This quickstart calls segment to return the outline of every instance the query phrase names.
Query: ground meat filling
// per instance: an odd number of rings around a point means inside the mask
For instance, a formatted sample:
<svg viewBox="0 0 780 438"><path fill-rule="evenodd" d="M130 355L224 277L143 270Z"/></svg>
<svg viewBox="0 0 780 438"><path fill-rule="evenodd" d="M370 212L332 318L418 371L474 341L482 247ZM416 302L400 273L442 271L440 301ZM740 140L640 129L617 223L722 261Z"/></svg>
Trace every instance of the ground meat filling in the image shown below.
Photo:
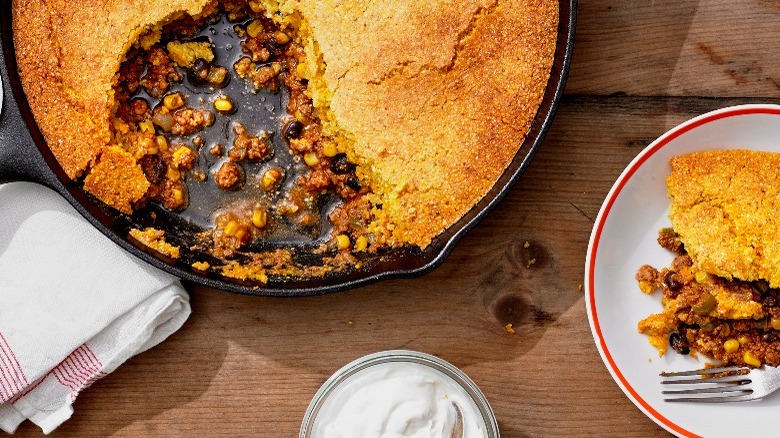
<svg viewBox="0 0 780 438"><path fill-rule="evenodd" d="M251 183L269 196L262 199L241 199L232 207L214 213L215 228L210 231L214 255L230 259L252 241L265 238L268 228L285 226L308 227L319 226L322 219L320 197L333 193L342 200L327 216L333 231L326 247L336 253L371 250L373 238L368 231L371 206L364 198L368 191L356 174L356 168L335 140L323 135L321 121L315 116L311 100L306 93L308 81L302 77L300 67L306 53L290 29L281 29L254 3L243 0L220 0L209 5L200 18L183 17L141 37L122 63L115 88L117 106L112 125L116 143L135 156L151 186L135 209L143 208L148 202L155 202L172 211L181 211L189 207L186 183L205 182L210 176L199 164L200 149L223 161L210 174L219 190L234 191ZM253 132L241 123L232 123L232 133L227 143L208 144L200 134L220 117L228 117L236 111L233 99L224 93L209 103L188 94L184 80L196 87L208 86L218 90L227 86L233 75L255 89L280 90L283 86L288 92L287 115L281 122L278 133L306 171L299 174L271 166L256 175L247 172L246 165L270 161L275 154L270 132ZM201 32L211 23L217 22L226 14L241 42L239 60L221 66L210 42L204 40Z"/></svg>
<svg viewBox="0 0 780 438"><path fill-rule="evenodd" d="M143 65L147 68L146 74L141 78L141 84L150 96L157 99L161 98L168 90L172 82L179 82L183 79L183 75L174 66L167 52L162 47L154 46L145 53Z"/></svg>
<svg viewBox="0 0 780 438"><path fill-rule="evenodd" d="M270 133L263 132L258 136L250 135L242 124L235 124L234 131L236 135L233 147L228 152L229 158L234 161L257 161L269 159L273 150L269 141L270 137Z"/></svg>
<svg viewBox="0 0 780 438"><path fill-rule="evenodd" d="M699 353L727 364L757 366L765 365L780 366L780 290L769 288L765 281L747 282L737 280L731 281L696 270L675 232L666 229L659 232L659 243L667 249L678 253L670 267L659 270L647 265L640 267L635 277L644 293L651 293L659 288L662 292L663 313L652 315L638 323L639 332L649 335L651 342L663 353L668 345L679 354Z"/></svg>
<svg viewBox="0 0 780 438"><path fill-rule="evenodd" d="M220 167L215 175L215 179L218 186L224 190L232 190L240 186L243 180L243 173L239 165L232 161L225 161Z"/></svg>

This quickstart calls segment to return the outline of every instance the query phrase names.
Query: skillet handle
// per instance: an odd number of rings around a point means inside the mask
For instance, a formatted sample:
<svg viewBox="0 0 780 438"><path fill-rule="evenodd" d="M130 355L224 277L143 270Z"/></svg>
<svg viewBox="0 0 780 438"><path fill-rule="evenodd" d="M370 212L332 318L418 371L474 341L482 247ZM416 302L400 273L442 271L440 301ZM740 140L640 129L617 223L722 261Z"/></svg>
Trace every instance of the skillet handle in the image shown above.
<svg viewBox="0 0 780 438"><path fill-rule="evenodd" d="M1 100L0 127L0 183L15 181L27 181L42 184L58 191L62 189L62 184L47 163L37 146L21 114L20 108L12 87L9 75L9 68L16 69L16 63L13 57L13 42L11 36L11 22L8 10L4 7L2 15L2 40L0 52L0 74L2 78L0 93ZM22 94L20 89L18 95L23 98Z"/></svg>

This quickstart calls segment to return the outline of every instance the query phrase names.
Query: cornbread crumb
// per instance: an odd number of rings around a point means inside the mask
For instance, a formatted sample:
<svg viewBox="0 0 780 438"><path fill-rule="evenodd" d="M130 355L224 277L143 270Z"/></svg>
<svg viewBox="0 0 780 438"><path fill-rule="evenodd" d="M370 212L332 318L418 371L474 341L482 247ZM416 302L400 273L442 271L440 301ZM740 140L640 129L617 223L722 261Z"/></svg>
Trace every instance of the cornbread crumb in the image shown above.
<svg viewBox="0 0 780 438"><path fill-rule="evenodd" d="M192 268L198 271L204 272L208 271L210 267L210 263L203 261L199 261L201 262L195 262L191 264Z"/></svg>
<svg viewBox="0 0 780 438"><path fill-rule="evenodd" d="M268 282L268 277L265 269L256 265L245 265L237 263L232 263L222 268L222 275L229 278L233 278L243 280L255 280L265 284Z"/></svg>
<svg viewBox="0 0 780 438"><path fill-rule="evenodd" d="M164 238L165 232L154 228L147 228L143 231L134 228L130 230L129 234L138 241L150 248L155 250L160 253L175 259L179 258L180 254L180 247L169 244Z"/></svg>
<svg viewBox="0 0 780 438"><path fill-rule="evenodd" d="M191 67L197 59L204 59L209 62L213 61L214 54L209 42L187 42L171 41L166 45L170 58L180 66L186 68Z"/></svg>

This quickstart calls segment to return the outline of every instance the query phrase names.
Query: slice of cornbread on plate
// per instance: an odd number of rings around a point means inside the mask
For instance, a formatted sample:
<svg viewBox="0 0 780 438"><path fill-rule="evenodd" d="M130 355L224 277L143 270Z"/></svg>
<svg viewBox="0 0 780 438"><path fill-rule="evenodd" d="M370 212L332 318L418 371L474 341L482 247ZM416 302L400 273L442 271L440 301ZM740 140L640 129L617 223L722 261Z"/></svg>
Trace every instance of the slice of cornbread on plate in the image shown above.
<svg viewBox="0 0 780 438"><path fill-rule="evenodd" d="M746 281L767 280L771 287L780 287L780 200L780 154L776 153L744 150L710 150L675 157L671 159L672 173L667 179L668 195L671 199L670 218L686 249L698 269L728 279L737 279Z"/></svg>

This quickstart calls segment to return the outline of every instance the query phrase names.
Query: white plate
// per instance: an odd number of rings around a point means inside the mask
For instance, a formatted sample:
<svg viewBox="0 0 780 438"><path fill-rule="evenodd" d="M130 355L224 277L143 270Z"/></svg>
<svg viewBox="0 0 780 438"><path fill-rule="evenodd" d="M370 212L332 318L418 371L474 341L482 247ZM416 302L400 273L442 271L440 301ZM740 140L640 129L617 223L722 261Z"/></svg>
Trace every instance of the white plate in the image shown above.
<svg viewBox="0 0 780 438"><path fill-rule="evenodd" d="M678 436L748 436L753 430L773 433L778 427L777 416L780 411L780 393L757 402L703 405L664 402L661 395L659 372L701 368L706 360L702 358L698 361L671 351L660 359L657 350L648 343L647 336L637 333L637 322L651 314L661 312L660 292L647 296L640 291L634 277L636 270L645 263L660 269L671 262L673 255L656 243L658 229L671 226L667 216L669 207L665 179L671 171L669 160L672 156L708 149L749 149L780 152L780 105L746 105L726 108L702 115L673 128L644 149L627 167L611 189L596 220L589 244L585 269L586 301L589 320L595 341L604 362L616 382L635 405L659 425Z"/></svg>

